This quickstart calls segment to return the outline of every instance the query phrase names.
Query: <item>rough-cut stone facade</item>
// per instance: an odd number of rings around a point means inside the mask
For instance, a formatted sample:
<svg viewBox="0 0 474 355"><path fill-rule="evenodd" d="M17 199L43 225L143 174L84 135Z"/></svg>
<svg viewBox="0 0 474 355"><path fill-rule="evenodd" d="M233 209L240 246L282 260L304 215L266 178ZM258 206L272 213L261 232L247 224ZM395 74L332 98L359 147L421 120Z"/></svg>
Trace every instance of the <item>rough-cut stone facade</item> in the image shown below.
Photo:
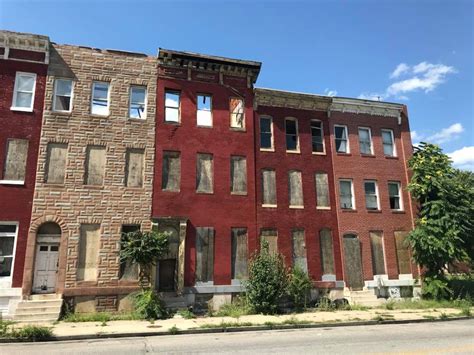
<svg viewBox="0 0 474 355"><path fill-rule="evenodd" d="M64 45L53 45L46 86L45 103L32 216L27 249L23 293L30 294L33 286L37 231L41 224L51 221L57 223L61 228L58 277L56 283L56 292L67 297L81 296L95 300L96 308L109 310L116 307L117 295L128 293L136 288L137 282L119 280L120 263L119 256L121 229L123 224L139 224L143 230L151 229L151 204L154 163L155 116L157 72L156 58L141 54ZM100 224L100 238L97 262L96 281L77 281L80 231L81 224ZM45 182L48 143L67 143L67 157L63 184L51 184ZM84 178L88 145L106 147L105 173L102 186L85 186ZM71 113L59 113L52 110L54 83L56 78L70 78L74 80L74 87ZM140 149L144 151L142 187L127 187L125 178L127 149ZM109 82L109 116L91 115L91 101L93 81ZM130 85L146 86L146 119L129 119Z"/></svg>

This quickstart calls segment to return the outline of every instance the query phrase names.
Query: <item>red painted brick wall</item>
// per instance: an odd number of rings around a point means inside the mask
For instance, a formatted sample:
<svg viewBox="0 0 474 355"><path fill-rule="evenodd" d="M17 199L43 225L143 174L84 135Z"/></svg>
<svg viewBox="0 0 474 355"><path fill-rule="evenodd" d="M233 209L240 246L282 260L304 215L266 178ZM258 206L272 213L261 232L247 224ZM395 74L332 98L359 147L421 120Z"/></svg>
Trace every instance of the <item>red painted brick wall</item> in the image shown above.
<svg viewBox="0 0 474 355"><path fill-rule="evenodd" d="M256 121L255 145L256 149L257 197L257 227L258 234L261 228L275 228L278 232L278 250L284 255L287 265L290 266L292 261L292 248L291 229L296 228L301 228L305 230L308 265L308 271L314 280L319 281L322 275L319 236L319 231L324 228L332 229L336 274L337 280L342 280L342 268L335 203L334 181L332 172L331 147L329 139L329 126L326 112L301 110L284 108L259 106ZM265 168L271 168L276 170L277 208L262 207L262 195L261 172ZM288 174L289 170L300 170L302 174L304 209L289 209ZM328 173L331 210L316 210L315 172L324 172ZM259 116L269 116L273 117L274 152L260 151L259 133ZM286 153L285 126L285 117L292 117L298 119L300 154ZM326 155L312 155L312 149L310 123L311 119L317 119L323 122Z"/></svg>
<svg viewBox="0 0 474 355"><path fill-rule="evenodd" d="M390 279L398 279L398 271L394 235L394 231L410 231L413 226L413 214L411 200L406 189L409 177L406 168L406 162L412 155L411 141L406 113L402 114L402 124L398 125L397 118L348 113L332 112L330 120L331 128L331 144L333 151L334 174L337 194L339 190L338 178L353 178L356 211L348 211L340 209L339 196L337 200L337 208L340 237L347 233L353 233L358 235L361 245L364 280L373 280L372 259L369 234L370 231L383 231L383 236L386 264L386 272ZM365 195L363 181L366 179L376 180L378 186L381 211L367 211L365 204ZM401 181L404 212L390 211L387 181ZM350 154L341 154L335 153L334 128L335 123L348 126ZM358 127L370 127L373 141L374 156L361 156L359 149ZM384 156L381 134L381 129L393 129L397 154L397 158L388 158ZM412 265L412 274L417 275L416 267Z"/></svg>
<svg viewBox="0 0 474 355"><path fill-rule="evenodd" d="M213 227L215 231L214 284L231 284L231 227L248 227L248 240L250 250L255 244L255 225L254 156L253 95L252 90L244 86L232 85L233 89L216 83L160 78L158 82L156 127L156 149L152 217L180 216L189 218L186 239L185 262L185 286L194 285L195 271L195 227ZM164 150L181 151L181 177L180 192L166 192L161 190L162 176L162 159ZM214 189L213 194L196 194L196 161L197 153L213 153ZM230 159L231 155L247 156L247 183L248 191L246 196L230 195ZM229 98L236 96L235 90L245 97L246 132L230 130ZM164 97L166 89L180 90L181 94L181 123L177 125L164 122ZM196 97L198 93L212 94L213 120L213 128L196 127ZM240 82L235 80L236 85Z"/></svg>
<svg viewBox="0 0 474 355"><path fill-rule="evenodd" d="M25 253L28 230L31 216L31 210L35 181L38 150L42 119L45 83L47 71L47 65L8 60L0 60L0 178L2 178L6 154L7 138L29 139L28 154L26 169L25 185L6 185L0 184L0 221L12 221L19 222L19 228L13 274L13 287L21 287L22 282ZM33 112L27 112L11 111L15 77L17 71L36 73L37 77Z"/></svg>

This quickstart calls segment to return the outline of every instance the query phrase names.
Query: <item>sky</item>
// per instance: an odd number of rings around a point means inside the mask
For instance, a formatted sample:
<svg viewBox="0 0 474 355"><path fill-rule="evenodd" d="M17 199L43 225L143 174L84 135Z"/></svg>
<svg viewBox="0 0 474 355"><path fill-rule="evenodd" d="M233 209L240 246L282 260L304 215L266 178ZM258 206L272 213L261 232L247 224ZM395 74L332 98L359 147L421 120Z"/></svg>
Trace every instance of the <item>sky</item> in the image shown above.
<svg viewBox="0 0 474 355"><path fill-rule="evenodd" d="M112 1L78 1L68 0L44 1L0 0L0 29L48 35L53 42L141 52L155 56L159 48L182 50L259 61L264 64L256 86L334 96L375 99L406 104L408 108L413 142L426 141L439 144L452 159L456 167L474 171L474 1L468 0L403 0L265 1L261 0L219 1Z"/></svg>

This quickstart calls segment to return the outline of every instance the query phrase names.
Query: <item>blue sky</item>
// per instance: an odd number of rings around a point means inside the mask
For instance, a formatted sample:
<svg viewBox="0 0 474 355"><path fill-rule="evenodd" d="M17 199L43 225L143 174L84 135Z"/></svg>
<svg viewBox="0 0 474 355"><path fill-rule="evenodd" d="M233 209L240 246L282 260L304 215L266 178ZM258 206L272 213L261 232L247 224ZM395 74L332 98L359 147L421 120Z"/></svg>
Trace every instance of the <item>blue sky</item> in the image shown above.
<svg viewBox="0 0 474 355"><path fill-rule="evenodd" d="M440 144L446 153L450 153L457 166L474 171L474 44L474 0L445 0L389 1L385 0L319 1L151 1L42 1L0 0L0 28L49 35L53 42L119 49L156 54L158 47L263 61L262 71L256 86L338 96L375 98L407 104L415 143L423 139Z"/></svg>

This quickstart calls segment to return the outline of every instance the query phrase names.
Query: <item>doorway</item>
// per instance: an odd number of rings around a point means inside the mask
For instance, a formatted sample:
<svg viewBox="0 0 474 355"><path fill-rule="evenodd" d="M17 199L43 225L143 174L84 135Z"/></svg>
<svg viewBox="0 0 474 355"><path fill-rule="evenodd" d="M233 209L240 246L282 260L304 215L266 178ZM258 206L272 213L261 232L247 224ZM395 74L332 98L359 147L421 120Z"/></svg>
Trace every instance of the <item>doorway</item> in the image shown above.
<svg viewBox="0 0 474 355"><path fill-rule="evenodd" d="M56 223L48 222L40 226L37 233L37 238L35 260L34 275L32 293L54 293L56 289L58 267L59 261L59 251L61 235L61 229Z"/></svg>
<svg viewBox="0 0 474 355"><path fill-rule="evenodd" d="M362 268L361 251L360 242L358 238L355 234L347 234L343 236L344 257L345 275L345 280L349 288L353 290L362 290L364 285L363 275Z"/></svg>

